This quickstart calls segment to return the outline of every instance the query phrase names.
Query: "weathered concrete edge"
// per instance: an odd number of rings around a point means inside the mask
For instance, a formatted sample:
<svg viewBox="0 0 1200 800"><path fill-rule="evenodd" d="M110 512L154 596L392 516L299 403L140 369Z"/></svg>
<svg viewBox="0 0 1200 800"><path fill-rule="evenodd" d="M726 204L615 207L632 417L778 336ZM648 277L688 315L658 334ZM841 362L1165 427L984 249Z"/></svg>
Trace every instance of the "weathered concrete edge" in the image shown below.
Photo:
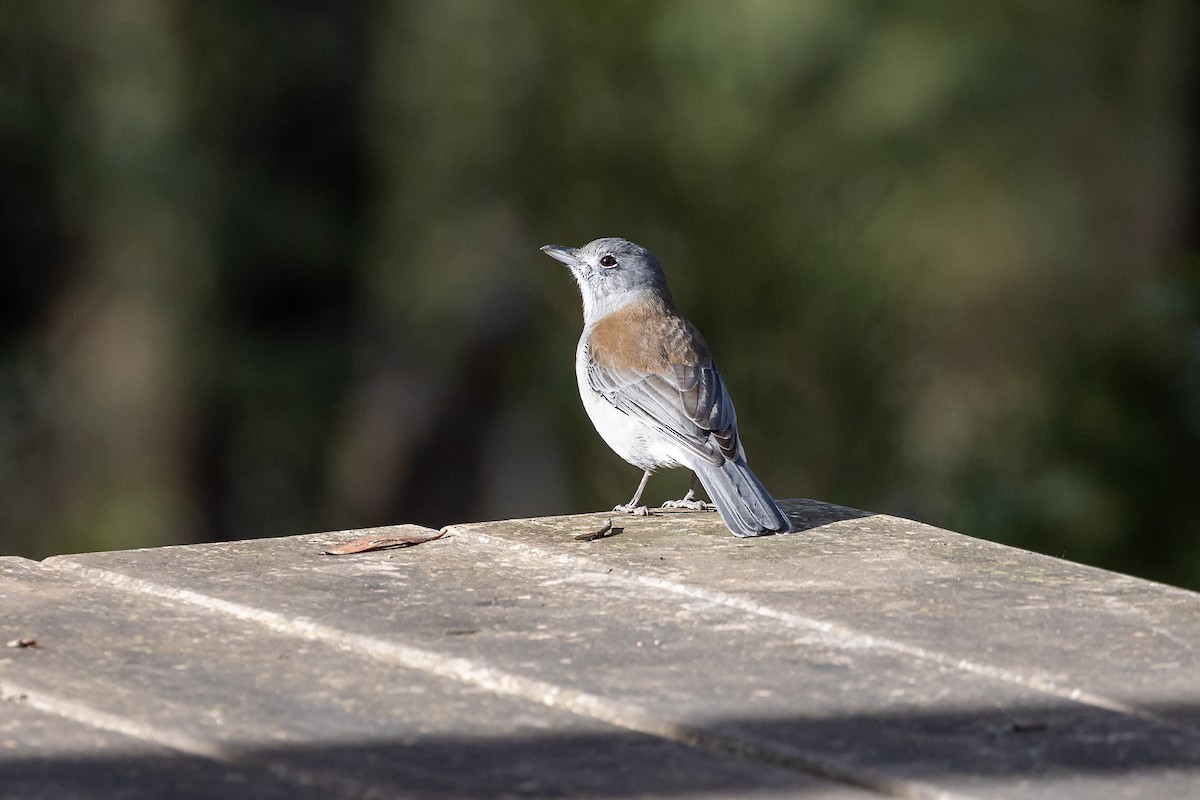
<svg viewBox="0 0 1200 800"><path fill-rule="evenodd" d="M941 789L856 771L814 759L783 744L755 742L654 715L630 703L617 701L432 651L370 636L352 634L303 619L145 580L116 571L77 564L65 556L46 559L45 566L60 573L66 571L86 581L193 606L263 626L276 633L313 640L506 695L702 749L729 754L892 795L911 796L945 796ZM534 558L554 560L598 577L711 602L762 616L827 637L834 646L880 648L1019 685L1074 702L1147 719L1174 729L1181 726L1123 704L1052 683L1037 685L1043 678L983 663L978 663L757 603L744 597L619 568L600 574L596 561L482 533L472 528L496 523L468 523L447 526L441 530L509 550L517 549ZM381 535L398 529L432 531L412 525L302 535L348 540L365 535ZM870 515L955 537L969 537L910 520L881 515ZM146 739L196 753L185 741L174 746L146 730ZM1141 580L1102 570L1096 572L1129 580ZM1029 552L987 541L987 546ZM27 566L40 566L37 562L11 557ZM199 549L220 544L180 546Z"/></svg>
<svg viewBox="0 0 1200 800"><path fill-rule="evenodd" d="M372 796L376 789L374 782L358 780L323 768L300 768L280 760L250 756L235 747L225 745L214 739L197 738L181 731L141 722L46 692L29 688L0 677L0 702L18 702L36 711L94 730L104 731L221 765L256 771L287 786L306 797L314 790L331 793L330 796L357 798Z"/></svg>
<svg viewBox="0 0 1200 800"><path fill-rule="evenodd" d="M479 530L505 521L450 524L440 529L444 534L477 539L482 543L539 560L560 563L600 581L612 581L711 603L772 620L821 638L828 646L844 649L871 649L900 655L1017 686L1058 699L1140 719L1197 736L1200 731L1125 702L1061 682L1050 675L1033 670L1024 671L959 656L771 606L738 595L639 572L609 563L600 571L595 560L485 533ZM543 681L533 681L492 668L465 664L459 659L389 641L346 632L304 619L292 619L279 613L74 562L73 555L62 555L35 562L11 556L28 566L68 571L88 581L191 605L261 625L282 634L328 643L493 691L557 707L644 733L655 733L654 723L645 720L634 725L646 712L598 696L574 692ZM914 520L810 500L783 500L786 505L807 505L833 523L845 518L872 517L894 521L944 536L967 539L994 548L1056 561L1112 579L1141 582L1141 579L961 534ZM433 529L408 523L381 527L270 537L279 540L318 536L347 541L362 537L417 532L434 533ZM171 546L190 549L219 546L224 543ZM525 523L553 520L560 517L512 520ZM1175 592L1194 594L1178 587L1157 584ZM605 514L594 512L561 517L566 518Z"/></svg>
<svg viewBox="0 0 1200 800"><path fill-rule="evenodd" d="M1075 703L1142 720L1191 735L1200 736L1200 730L1115 698L1064 683L1052 675L1038 670L1021 670L954 655L931 648L860 630L844 624L807 616L761 603L740 595L639 572L611 562L599 563L593 558L558 551L484 532L493 522L448 525L442 529L451 535L466 537L531 558L570 566L575 571L599 582L610 581L629 586L638 586L730 608L772 620L820 638L828 646L844 649L873 649L920 660L942 667L1013 685L1071 703ZM830 522L839 521L838 512L849 512L882 520L890 520L943 536L966 539L986 547L1063 563L1071 568L1092 573L1109 581L1151 583L1142 579L966 535L913 520L812 501L786 500L783 504L810 503L832 513ZM1155 584L1173 592L1195 596L1194 592L1163 584Z"/></svg>
<svg viewBox="0 0 1200 800"><path fill-rule="evenodd" d="M273 633L305 639L370 656L383 662L456 681L497 694L536 703L637 733L651 735L691 747L787 769L806 775L885 795L921 799L946 799L946 790L927 783L884 776L872 770L846 768L830 759L817 758L777 741L759 741L655 715L640 706L540 680L464 658L359 633L349 633L332 626L226 600L187 589L181 589L54 557L49 565L88 582L209 610L267 628ZM185 752L205 755L203 744L194 749L185 742ZM170 746L170 737L149 739L157 744ZM312 776L295 776L298 781L311 780ZM212 752L209 758L223 758L222 753ZM87 722L86 714L73 720Z"/></svg>

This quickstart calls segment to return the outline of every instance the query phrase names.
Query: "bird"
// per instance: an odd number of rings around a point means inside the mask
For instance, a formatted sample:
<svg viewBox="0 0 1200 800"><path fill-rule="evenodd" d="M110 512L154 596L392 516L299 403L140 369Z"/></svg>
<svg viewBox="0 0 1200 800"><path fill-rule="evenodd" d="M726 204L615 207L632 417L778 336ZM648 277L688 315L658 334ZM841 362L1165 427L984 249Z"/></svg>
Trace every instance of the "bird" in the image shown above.
<svg viewBox="0 0 1200 800"><path fill-rule="evenodd" d="M569 267L582 296L584 326L576 351L576 379L585 410L601 437L617 455L644 472L632 499L612 510L644 515L650 512L639 503L650 475L658 470L685 467L693 472L689 490L681 500L664 503L662 507L707 508L693 497L697 478L732 533L740 538L793 532L793 524L747 464L745 450L739 438L734 407L709 348L697 328L680 314L670 293L662 265L648 249L622 238L606 237L577 248L550 244L540 250Z"/></svg>

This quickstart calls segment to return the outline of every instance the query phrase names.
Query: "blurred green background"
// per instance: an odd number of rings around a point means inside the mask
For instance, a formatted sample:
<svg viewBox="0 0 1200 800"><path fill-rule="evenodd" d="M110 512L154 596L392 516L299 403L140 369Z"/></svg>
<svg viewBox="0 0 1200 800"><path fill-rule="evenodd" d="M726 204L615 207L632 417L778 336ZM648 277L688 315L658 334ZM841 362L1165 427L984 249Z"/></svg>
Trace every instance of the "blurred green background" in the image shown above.
<svg viewBox="0 0 1200 800"><path fill-rule="evenodd" d="M0 552L25 556L414 522L428 524L601 509L629 499L639 473L607 450L581 411L571 366L581 313L570 275L536 248L618 234L650 247L665 263L677 301L709 339L735 400L751 464L777 497L808 497L916 518L955 530L1191 587L1200 587L1200 307L1197 12L1191 0L1151 2L611 2L588 4L486 0L337 3L5 1L0 23ZM651 503L679 495L688 479L681 471L651 481Z"/></svg>

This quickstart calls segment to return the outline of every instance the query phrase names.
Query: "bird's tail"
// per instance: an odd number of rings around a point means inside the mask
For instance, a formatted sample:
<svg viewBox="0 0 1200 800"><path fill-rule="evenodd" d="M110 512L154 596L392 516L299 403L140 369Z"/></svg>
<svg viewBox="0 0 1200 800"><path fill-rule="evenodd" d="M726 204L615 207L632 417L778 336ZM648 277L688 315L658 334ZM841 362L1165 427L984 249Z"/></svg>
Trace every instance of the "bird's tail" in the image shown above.
<svg viewBox="0 0 1200 800"><path fill-rule="evenodd" d="M794 529L789 520L766 489L749 468L742 457L735 460L726 460L722 466L716 466L706 462L701 462L693 466L693 470L716 506L726 525L737 537L749 537L779 533L789 533Z"/></svg>

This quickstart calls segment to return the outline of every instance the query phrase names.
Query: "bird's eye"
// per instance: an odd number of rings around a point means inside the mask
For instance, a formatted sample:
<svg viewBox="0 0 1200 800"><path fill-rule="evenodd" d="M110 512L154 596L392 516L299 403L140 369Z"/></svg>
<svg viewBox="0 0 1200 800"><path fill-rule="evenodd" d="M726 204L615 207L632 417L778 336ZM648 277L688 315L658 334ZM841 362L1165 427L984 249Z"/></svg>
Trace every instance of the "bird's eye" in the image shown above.
<svg viewBox="0 0 1200 800"><path fill-rule="evenodd" d="M616 266L617 262L616 258L612 254L608 254L599 259L599 264L603 267L610 268Z"/></svg>

